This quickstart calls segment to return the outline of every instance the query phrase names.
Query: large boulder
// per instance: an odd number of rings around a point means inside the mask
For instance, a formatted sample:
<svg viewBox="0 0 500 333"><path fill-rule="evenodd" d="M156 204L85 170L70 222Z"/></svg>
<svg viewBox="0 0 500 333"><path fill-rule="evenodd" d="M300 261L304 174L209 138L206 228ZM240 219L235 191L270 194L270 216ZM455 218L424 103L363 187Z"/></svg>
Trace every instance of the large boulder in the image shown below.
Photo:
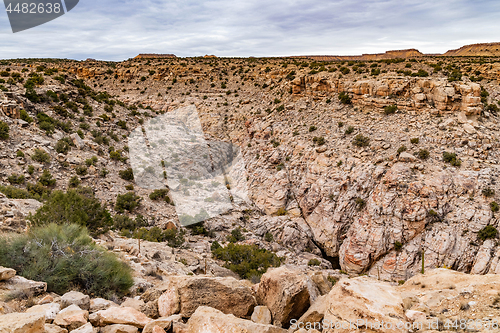
<svg viewBox="0 0 500 333"><path fill-rule="evenodd" d="M44 327L45 323L45 319L44 315L36 313L35 314L23 313L13 313L5 315L0 315L0 333L44 333L45 331Z"/></svg>
<svg viewBox="0 0 500 333"><path fill-rule="evenodd" d="M258 303L267 306L271 312L274 325L289 328L291 319L298 319L309 307L316 299L320 295L319 291L309 276L303 273L299 270L284 266L270 270L262 276L261 281L258 285L256 295Z"/></svg>
<svg viewBox="0 0 500 333"><path fill-rule="evenodd" d="M102 328L101 327L100 333L136 333L138 332L138 328L136 326L119 324L115 324L113 325L109 325Z"/></svg>
<svg viewBox="0 0 500 333"><path fill-rule="evenodd" d="M125 307L113 307L106 310L101 310L93 314L91 322L96 326L102 326L116 324L121 324L134 326L142 329L147 324L152 320L142 313L133 308Z"/></svg>
<svg viewBox="0 0 500 333"><path fill-rule="evenodd" d="M174 278L167 282L169 286L158 300L158 307L160 316L165 317L180 312L183 317L190 317L196 310L200 306L209 306L219 310L226 314L232 314L238 317L250 317L256 302L251 289L232 277L216 277L194 276L182 279Z"/></svg>
<svg viewBox="0 0 500 333"><path fill-rule="evenodd" d="M57 325L67 329L71 331L84 325L87 324L89 317L88 311L84 310L73 304L60 311L56 316L53 323Z"/></svg>
<svg viewBox="0 0 500 333"><path fill-rule="evenodd" d="M85 310L89 310L90 308L90 297L80 292L75 291L71 291L66 293L61 297L61 308L65 308L73 304L78 306L82 309Z"/></svg>
<svg viewBox="0 0 500 333"><path fill-rule="evenodd" d="M96 333L96 329L90 324L92 323L86 323L86 324L76 329L71 331L71 333Z"/></svg>
<svg viewBox="0 0 500 333"><path fill-rule="evenodd" d="M16 276L4 281L0 281L0 294L10 293L14 293L20 295L27 295L34 296L46 292L47 287L47 283L43 282L32 281L20 276Z"/></svg>
<svg viewBox="0 0 500 333"><path fill-rule="evenodd" d="M47 322L51 322L55 319L57 314L60 312L61 308L60 304L54 303L48 303L50 304L36 305L30 308L25 312L28 313L39 313L45 316Z"/></svg>
<svg viewBox="0 0 500 333"><path fill-rule="evenodd" d="M281 328L275 326L255 323L252 321L238 318L233 315L227 315L216 309L208 307L201 306L193 314L188 321L187 333L198 333L202 332L219 333L286 333L287 331Z"/></svg>
<svg viewBox="0 0 500 333"><path fill-rule="evenodd" d="M15 276L16 275L16 271L13 269L0 266L0 281L7 280Z"/></svg>
<svg viewBox="0 0 500 333"><path fill-rule="evenodd" d="M407 321L404 311L403 302L399 292L394 287L387 283L363 276L357 278L340 280L332 289L327 298L327 307L324 313L324 322L330 323L330 327L324 333L352 332L352 323L356 323L358 329L365 329L370 332L396 333L407 332L404 325ZM379 327L371 324L381 323L382 321L385 323L384 327ZM333 325L338 325L338 328L332 328ZM365 325L369 326L369 329Z"/></svg>

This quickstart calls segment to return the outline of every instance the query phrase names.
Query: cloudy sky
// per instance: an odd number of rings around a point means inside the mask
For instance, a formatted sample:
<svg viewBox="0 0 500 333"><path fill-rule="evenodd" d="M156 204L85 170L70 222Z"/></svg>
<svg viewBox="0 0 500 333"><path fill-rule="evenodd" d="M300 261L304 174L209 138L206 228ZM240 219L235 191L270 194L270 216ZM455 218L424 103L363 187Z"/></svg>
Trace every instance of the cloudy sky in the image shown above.
<svg viewBox="0 0 500 333"><path fill-rule="evenodd" d="M228 56L341 55L383 52L394 49L416 48L425 53L439 53L471 43L488 42L500 42L500 1L494 0L418 0L339 0L335 1L277 0L226 1L220 0L80 0L79 4L69 13L44 25L13 34L3 5L0 11L0 58L46 57L80 59L93 58L105 60L124 60L141 53L173 53L179 56L198 56L208 54Z"/></svg>

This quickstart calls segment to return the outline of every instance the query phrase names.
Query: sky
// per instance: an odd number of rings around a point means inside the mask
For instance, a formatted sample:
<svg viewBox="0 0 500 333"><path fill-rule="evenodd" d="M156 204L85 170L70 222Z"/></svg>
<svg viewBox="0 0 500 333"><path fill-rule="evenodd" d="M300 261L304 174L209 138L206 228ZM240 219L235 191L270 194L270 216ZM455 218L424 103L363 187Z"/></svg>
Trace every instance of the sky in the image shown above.
<svg viewBox="0 0 500 333"><path fill-rule="evenodd" d="M57 19L40 26L13 34L4 7L0 5L0 59L21 58L65 58L81 60L92 58L102 60L119 61L134 57L140 53L171 53L183 57L202 56L208 54L226 57L312 55L355 55L365 53L377 53L397 49L416 48L425 53L443 53L467 44L487 42L500 42L500 1L428 0L411 1L403 0L341 0L337 1L273 0L232 1L214 0L207 1L199 0L81 0L74 9Z"/></svg>

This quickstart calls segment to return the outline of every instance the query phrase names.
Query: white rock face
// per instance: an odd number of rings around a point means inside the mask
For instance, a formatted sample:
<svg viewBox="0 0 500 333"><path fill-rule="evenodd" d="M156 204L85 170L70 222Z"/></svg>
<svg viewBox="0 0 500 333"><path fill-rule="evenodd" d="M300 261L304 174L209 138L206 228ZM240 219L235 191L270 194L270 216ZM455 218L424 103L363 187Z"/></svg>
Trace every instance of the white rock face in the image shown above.
<svg viewBox="0 0 500 333"><path fill-rule="evenodd" d="M25 312L28 313L39 313L44 315L46 319L47 322L51 322L55 319L57 314L60 312L61 308L60 304L54 303L48 303L50 304L36 305L30 308Z"/></svg>
<svg viewBox="0 0 500 333"><path fill-rule="evenodd" d="M33 314L25 313L13 313L5 315L0 315L0 333L45 333L44 323L45 325L45 317L42 315L37 313Z"/></svg>

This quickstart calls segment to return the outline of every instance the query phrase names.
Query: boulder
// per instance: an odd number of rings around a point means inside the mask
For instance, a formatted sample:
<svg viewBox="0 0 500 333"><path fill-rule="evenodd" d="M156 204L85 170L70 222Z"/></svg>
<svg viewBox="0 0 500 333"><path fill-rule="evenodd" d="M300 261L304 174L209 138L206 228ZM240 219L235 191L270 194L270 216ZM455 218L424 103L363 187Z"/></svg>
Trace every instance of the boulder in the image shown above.
<svg viewBox="0 0 500 333"><path fill-rule="evenodd" d="M55 319L57 314L60 312L61 308L60 304L54 303L48 303L50 304L36 305L30 308L25 312L28 313L39 313L44 315L46 320L46 322L51 322Z"/></svg>
<svg viewBox="0 0 500 333"><path fill-rule="evenodd" d="M32 281L20 276L15 276L7 280L0 282L0 295L4 289L7 292L13 292L20 295L38 295L42 293L46 292L47 286L46 282L40 282Z"/></svg>
<svg viewBox="0 0 500 333"><path fill-rule="evenodd" d="M13 269L0 266L0 281L8 280L16 275L16 271Z"/></svg>
<svg viewBox="0 0 500 333"><path fill-rule="evenodd" d="M256 301L252 294L251 289L232 277L216 277L195 276L181 279L175 278L168 281L169 287L158 300L158 307L160 316L165 317L180 312L183 317L190 317L196 310L200 306L209 306L219 310L227 314L231 313L238 317L250 317L254 308Z"/></svg>
<svg viewBox="0 0 500 333"><path fill-rule="evenodd" d="M132 308L126 307L113 307L106 310L101 310L95 313L94 312L95 317L93 317L94 325L99 326L103 326L113 324L118 324L131 325L142 329L145 325L152 321L152 320L142 313Z"/></svg>
<svg viewBox="0 0 500 333"><path fill-rule="evenodd" d="M119 324L115 324L113 325L109 325L102 328L101 327L100 333L136 333L138 332L138 328L136 326Z"/></svg>
<svg viewBox="0 0 500 333"><path fill-rule="evenodd" d="M401 296L394 287L387 283L363 276L356 278L339 280L327 296L327 307L324 313L324 321L330 323L342 324L346 329L334 329L330 327L324 333L351 332L349 328L350 323L356 323L362 328L366 322L372 323L383 322L391 325L393 329L385 327L377 328L376 326L370 327L370 332L398 333L407 332L407 330L398 328L398 323L406 323L406 317L404 313L403 302ZM365 322L360 322L357 320L364 320Z"/></svg>
<svg viewBox="0 0 500 333"><path fill-rule="evenodd" d="M238 318L230 314L228 315L216 309L204 306L200 306L194 313L187 322L188 326L186 333L198 333L202 332L219 333L286 333L287 331L281 328L275 326L255 323L252 321Z"/></svg>
<svg viewBox="0 0 500 333"><path fill-rule="evenodd" d="M310 308L298 319L297 323L311 323L314 328L315 323L321 323L324 317L326 311L328 307L328 299L326 294L317 298Z"/></svg>
<svg viewBox="0 0 500 333"><path fill-rule="evenodd" d="M96 312L100 310L105 310L109 308L114 306L118 306L117 304L111 301L106 300L102 298L94 298L96 299L91 299L90 304L90 311L91 313Z"/></svg>
<svg viewBox="0 0 500 333"><path fill-rule="evenodd" d="M71 331L84 325L87 324L89 317L88 311L84 310L73 304L65 308L58 313L55 318L53 323L57 325L67 329Z"/></svg>
<svg viewBox="0 0 500 333"><path fill-rule="evenodd" d="M145 305L144 301L132 298L127 298L124 302L120 304L120 307L130 307L135 309L139 311L141 311L141 310Z"/></svg>
<svg viewBox="0 0 500 333"><path fill-rule="evenodd" d="M267 271L262 277L257 289L256 295L258 303L267 306L271 312L274 325L289 328L291 319L298 319L309 307L316 299L319 295L319 291L309 276L296 269L284 266Z"/></svg>
<svg viewBox="0 0 500 333"><path fill-rule="evenodd" d="M161 327L163 329L167 331L171 328L173 322L177 322L181 320L182 317L179 315L171 315L173 316L159 318L152 321L145 326L142 332L143 333L152 333L155 326Z"/></svg>
<svg viewBox="0 0 500 333"><path fill-rule="evenodd" d="M251 320L256 323L263 324L270 324L272 323L272 319L270 310L265 306L256 306L251 317Z"/></svg>
<svg viewBox="0 0 500 333"><path fill-rule="evenodd" d="M88 323L78 328L71 331L71 333L95 333L96 331L92 325L90 324L92 323Z"/></svg>
<svg viewBox="0 0 500 333"><path fill-rule="evenodd" d="M44 327L45 327L45 333L68 333L68 330L60 327L60 326L52 324L50 324L46 323Z"/></svg>
<svg viewBox="0 0 500 333"><path fill-rule="evenodd" d="M406 152L402 152L399 156L398 160L402 162L414 162L418 159L415 156Z"/></svg>
<svg viewBox="0 0 500 333"><path fill-rule="evenodd" d="M41 314L36 313L32 314L26 313L12 313L5 315L0 315L0 333L44 333L45 317Z"/></svg>
<svg viewBox="0 0 500 333"><path fill-rule="evenodd" d="M83 149L85 147L85 143L81 137L76 133L74 133L70 135L70 137L75 146L79 149Z"/></svg>
<svg viewBox="0 0 500 333"><path fill-rule="evenodd" d="M78 306L79 307L84 310L89 310L90 308L90 297L80 292L75 291L71 291L66 293L61 297L61 308L63 309L73 304Z"/></svg>

